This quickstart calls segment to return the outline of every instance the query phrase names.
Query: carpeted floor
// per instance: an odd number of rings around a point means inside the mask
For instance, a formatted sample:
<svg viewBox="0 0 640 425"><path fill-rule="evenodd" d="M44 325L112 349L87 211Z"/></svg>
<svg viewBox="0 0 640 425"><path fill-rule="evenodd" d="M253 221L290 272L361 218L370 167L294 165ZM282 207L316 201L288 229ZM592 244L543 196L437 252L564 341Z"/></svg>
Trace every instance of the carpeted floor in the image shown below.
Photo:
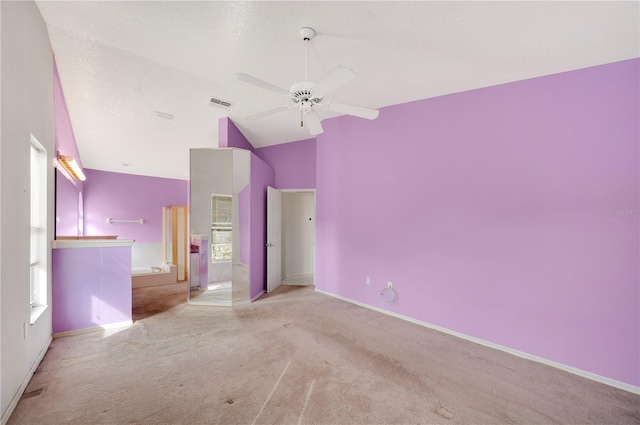
<svg viewBox="0 0 640 425"><path fill-rule="evenodd" d="M178 283L151 287L132 288L132 317L134 322L161 313L186 302L187 298L187 281Z"/></svg>
<svg viewBox="0 0 640 425"><path fill-rule="evenodd" d="M191 290L190 303L195 304L199 304L223 306L232 306L232 285L231 280L227 282L215 283L209 283L207 290L201 290L197 288L192 288Z"/></svg>
<svg viewBox="0 0 640 425"><path fill-rule="evenodd" d="M138 307L138 320L128 329L55 339L8 424L367 424L640 424L640 396L630 393L365 309L315 292L311 286L284 286L256 302L236 307L214 307L164 303L168 310Z"/></svg>

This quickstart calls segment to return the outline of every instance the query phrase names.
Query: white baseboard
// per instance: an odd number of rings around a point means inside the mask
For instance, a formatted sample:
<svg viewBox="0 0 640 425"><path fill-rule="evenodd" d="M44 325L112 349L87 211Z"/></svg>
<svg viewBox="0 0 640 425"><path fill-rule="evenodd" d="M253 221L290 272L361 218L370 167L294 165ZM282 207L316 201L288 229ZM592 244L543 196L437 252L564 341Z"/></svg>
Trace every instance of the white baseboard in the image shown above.
<svg viewBox="0 0 640 425"><path fill-rule="evenodd" d="M579 376L623 390L640 395L640 387L629 384L586 371L570 366L534 355L464 334L435 325L389 311L344 297L321 290L316 288L315 291L341 300L397 318L451 335L460 338L491 348L495 349L529 360L544 364Z"/></svg>
<svg viewBox="0 0 640 425"><path fill-rule="evenodd" d="M80 329L67 331L59 332L53 334L53 338L58 338L89 333L107 330L123 328L127 327L133 324L133 320L127 320L129 321L118 322L99 326Z"/></svg>
<svg viewBox="0 0 640 425"><path fill-rule="evenodd" d="M33 375L39 366L47 351L53 339L51 335L38 355L35 361L28 372L18 390L12 399L4 414L0 420L0 425L6 425L11 415L15 409L17 405L28 385Z"/></svg>

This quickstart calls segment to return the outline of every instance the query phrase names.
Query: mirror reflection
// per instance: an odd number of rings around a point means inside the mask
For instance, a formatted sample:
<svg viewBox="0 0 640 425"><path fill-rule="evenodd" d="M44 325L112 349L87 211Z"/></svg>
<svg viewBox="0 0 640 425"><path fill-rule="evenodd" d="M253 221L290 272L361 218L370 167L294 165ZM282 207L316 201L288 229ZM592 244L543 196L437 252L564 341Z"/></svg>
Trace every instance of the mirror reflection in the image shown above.
<svg viewBox="0 0 640 425"><path fill-rule="evenodd" d="M250 153L244 150L226 148L212 149L192 149L190 153L190 204L189 209L191 249L190 254L190 274L188 296L190 303L225 306L249 301L248 269L249 265L249 211Z"/></svg>

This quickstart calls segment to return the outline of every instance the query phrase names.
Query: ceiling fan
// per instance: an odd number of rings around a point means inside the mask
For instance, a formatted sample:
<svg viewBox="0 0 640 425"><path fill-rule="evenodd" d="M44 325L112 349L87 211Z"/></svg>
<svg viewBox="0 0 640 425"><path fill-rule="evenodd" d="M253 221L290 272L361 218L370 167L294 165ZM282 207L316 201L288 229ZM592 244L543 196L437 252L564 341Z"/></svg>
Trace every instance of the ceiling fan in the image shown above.
<svg viewBox="0 0 640 425"><path fill-rule="evenodd" d="M273 108L247 117L247 119L260 119L277 113L296 108L300 110L300 125L304 126L306 122L309 132L313 135L322 134L323 130L320 118L317 113L317 109L326 109L335 112L373 120L379 116L379 110L352 105L326 101L324 97L353 79L357 76L352 70L339 65L317 83L308 81L308 43L315 37L316 33L312 28L302 27L299 32L305 44L305 79L301 82L294 83L288 91L284 89L243 73L233 74L236 79L287 97L291 103Z"/></svg>

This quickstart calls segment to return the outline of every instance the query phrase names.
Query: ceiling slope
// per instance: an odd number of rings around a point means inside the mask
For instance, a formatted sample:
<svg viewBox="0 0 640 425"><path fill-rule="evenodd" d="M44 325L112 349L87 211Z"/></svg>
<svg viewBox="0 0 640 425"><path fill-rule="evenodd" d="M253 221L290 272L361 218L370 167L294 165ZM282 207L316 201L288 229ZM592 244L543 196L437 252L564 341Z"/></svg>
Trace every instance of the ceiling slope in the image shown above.
<svg viewBox="0 0 640 425"><path fill-rule="evenodd" d="M244 2L223 2L37 1L47 25L83 163L88 168L174 178L187 178L189 147L217 147L217 119L229 115L255 147L259 147L309 138L307 129L299 127L299 113L294 110L250 122L246 116L287 103L285 98L235 80L232 75L241 71L286 89L304 78L304 46L298 31L301 26L313 27L318 33L309 46L309 78L315 82L339 64L352 69L358 77L331 95L332 101L376 108L632 58L639 56L639 2ZM232 103L230 110L209 103L212 96ZM173 119L161 118L155 112L173 115ZM323 119L336 115L329 112L321 112Z"/></svg>

